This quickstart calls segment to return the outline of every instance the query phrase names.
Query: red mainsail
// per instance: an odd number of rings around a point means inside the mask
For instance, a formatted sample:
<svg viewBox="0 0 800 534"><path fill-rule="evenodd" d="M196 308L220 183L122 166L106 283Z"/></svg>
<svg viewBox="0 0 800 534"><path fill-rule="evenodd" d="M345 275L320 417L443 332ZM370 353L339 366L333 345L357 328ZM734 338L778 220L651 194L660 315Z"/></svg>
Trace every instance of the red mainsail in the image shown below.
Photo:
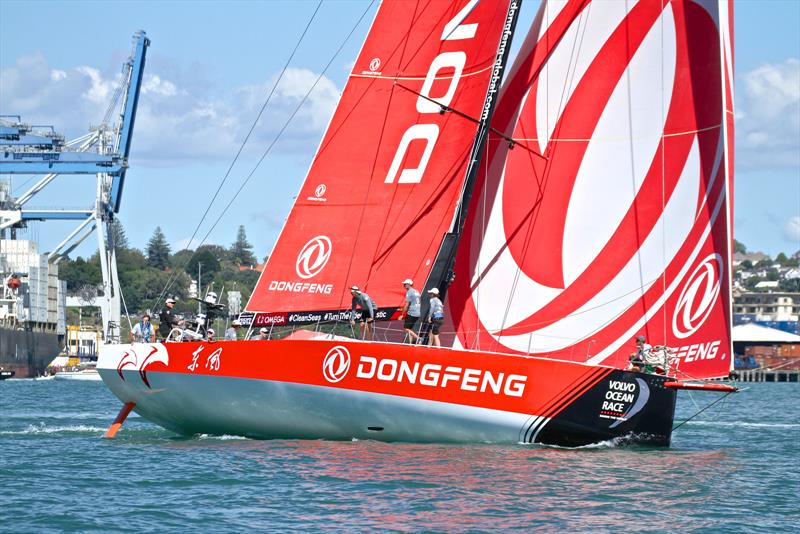
<svg viewBox="0 0 800 534"><path fill-rule="evenodd" d="M442 113L442 104L473 118L481 116L500 40L509 10L509 1L459 1L433 1L385 2L381 5L297 199L246 309L257 313L256 324L305 323L338 319L338 311L350 308L349 286L358 285L382 308L383 319L403 303L402 279L411 278L422 284L430 272L439 247L452 222L477 128L475 123L456 113Z"/></svg>
<svg viewBox="0 0 800 534"><path fill-rule="evenodd" d="M675 348L680 377L708 378L727 375L733 364L730 330L733 147L732 6L731 1L651 0L624 2L573 0L544 3L504 86L492 125L526 146L512 149L501 139L490 142L484 171L476 185L456 262L456 278L447 296L458 345L483 350L528 354L625 367L638 335L645 335L650 344Z"/></svg>

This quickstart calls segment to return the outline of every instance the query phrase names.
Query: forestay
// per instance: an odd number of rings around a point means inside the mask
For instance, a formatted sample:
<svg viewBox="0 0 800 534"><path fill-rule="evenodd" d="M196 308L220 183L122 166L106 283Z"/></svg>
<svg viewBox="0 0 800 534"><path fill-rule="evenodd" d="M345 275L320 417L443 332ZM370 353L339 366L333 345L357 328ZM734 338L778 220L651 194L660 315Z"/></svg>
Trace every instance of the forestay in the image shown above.
<svg viewBox="0 0 800 534"><path fill-rule="evenodd" d="M727 1L651 0L621 2L575 0L544 3L503 88L492 125L531 150L513 149L497 138L490 142L484 172L478 179L456 263L456 277L447 298L457 334L456 346L625 366L637 335L646 334L649 344L675 347L681 376L708 377L728 375L732 362L730 326L733 123L732 78L732 3Z"/></svg>
<svg viewBox="0 0 800 534"><path fill-rule="evenodd" d="M353 67L342 96L285 225L246 309L256 313L255 325L317 322L342 319L341 310L350 308L349 286L359 285L382 307L378 318L388 318L402 303L404 291L400 282L409 277L421 283L426 279L445 233L449 231L477 125L457 114L440 113L442 104L472 117L480 117L510 2L466 0L456 2L438 1L384 2L379 9L368 36Z"/></svg>

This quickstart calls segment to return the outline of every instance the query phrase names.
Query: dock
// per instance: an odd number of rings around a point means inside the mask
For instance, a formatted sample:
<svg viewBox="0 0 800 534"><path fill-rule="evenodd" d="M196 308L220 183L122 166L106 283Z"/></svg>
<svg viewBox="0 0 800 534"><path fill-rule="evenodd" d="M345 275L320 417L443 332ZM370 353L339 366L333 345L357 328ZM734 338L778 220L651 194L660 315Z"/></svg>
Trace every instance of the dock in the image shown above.
<svg viewBox="0 0 800 534"><path fill-rule="evenodd" d="M739 370L735 372L739 375L738 382L800 382L800 370L793 369L788 370L753 369L755 370Z"/></svg>

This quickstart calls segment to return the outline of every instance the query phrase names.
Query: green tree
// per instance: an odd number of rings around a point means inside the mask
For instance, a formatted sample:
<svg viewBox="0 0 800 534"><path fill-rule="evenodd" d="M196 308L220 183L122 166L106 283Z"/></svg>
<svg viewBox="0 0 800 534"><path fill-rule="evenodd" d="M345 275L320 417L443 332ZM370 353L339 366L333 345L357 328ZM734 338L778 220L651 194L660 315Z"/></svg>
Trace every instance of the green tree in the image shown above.
<svg viewBox="0 0 800 534"><path fill-rule="evenodd" d="M170 258L170 266L173 270L180 269L186 269L189 262L191 258L194 254L194 251L189 249L184 249L174 253Z"/></svg>
<svg viewBox="0 0 800 534"><path fill-rule="evenodd" d="M746 254L747 252L746 246L742 243L734 239L734 252L737 253L741 253Z"/></svg>
<svg viewBox="0 0 800 534"><path fill-rule="evenodd" d="M240 225L237 232L236 240L233 244L230 251L232 261L240 265L253 265L257 262L252 250L252 245L248 242L244 226Z"/></svg>
<svg viewBox="0 0 800 534"><path fill-rule="evenodd" d="M208 247L204 246L199 248L194 254L186 267L187 272L193 277L196 277L202 268L202 277L207 280L211 280L214 274L220 270L220 266L219 257L214 254Z"/></svg>
<svg viewBox="0 0 800 534"><path fill-rule="evenodd" d="M791 279L784 279L779 282L779 287L782 291L793 292L800 292L800 278L795 278Z"/></svg>
<svg viewBox="0 0 800 534"><path fill-rule="evenodd" d="M114 247L117 251L129 248L129 243L126 235L124 229L120 220L115 218L111 224L111 239Z"/></svg>
<svg viewBox="0 0 800 534"><path fill-rule="evenodd" d="M85 285L100 286L102 277L98 259L96 254L93 259L87 261L80 257L73 261L68 258L66 258L59 263L59 278L67 283L67 292L71 295L75 295L79 289Z"/></svg>
<svg viewBox="0 0 800 534"><path fill-rule="evenodd" d="M152 237L149 241L147 247L147 264L152 267L156 268L163 271L169 264L170 254L170 248L160 227L157 226Z"/></svg>
<svg viewBox="0 0 800 534"><path fill-rule="evenodd" d="M783 266L787 265L789 261L789 258L782 252L776 256L775 261Z"/></svg>

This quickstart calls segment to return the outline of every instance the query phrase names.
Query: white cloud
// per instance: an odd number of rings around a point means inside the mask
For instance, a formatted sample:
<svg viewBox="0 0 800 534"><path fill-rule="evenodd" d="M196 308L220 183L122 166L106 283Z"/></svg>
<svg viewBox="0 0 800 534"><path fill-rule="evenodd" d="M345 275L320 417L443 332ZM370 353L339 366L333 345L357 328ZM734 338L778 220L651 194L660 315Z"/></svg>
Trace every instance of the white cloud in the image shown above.
<svg viewBox="0 0 800 534"><path fill-rule="evenodd" d="M794 243L800 243L800 216L792 216L787 221L784 226L784 236L790 241Z"/></svg>
<svg viewBox="0 0 800 534"><path fill-rule="evenodd" d="M141 90L143 94L152 94L169 97L178 95L178 91L176 85L168 80L163 80L159 75L153 75L151 76L145 76L143 81Z"/></svg>
<svg viewBox="0 0 800 534"><path fill-rule="evenodd" d="M800 168L800 59L790 58L780 64L763 65L745 73L740 80L742 91L738 94L736 122L737 160L739 164L750 168L781 167Z"/></svg>
<svg viewBox="0 0 800 534"><path fill-rule="evenodd" d="M137 164L180 164L184 161L229 161L235 154L278 76L259 84L229 88L214 87L168 68L169 74L153 71L152 62L143 79L131 154ZM66 70L52 68L42 53L19 58L15 65L0 71L0 114L20 114L27 123L51 124L69 139L82 135L102 119L120 79L120 74L108 74L88 65ZM312 154L339 98L339 90L330 79L322 76L279 142L281 152ZM306 69L288 69L255 130L244 154L259 157L317 79L318 74Z"/></svg>

